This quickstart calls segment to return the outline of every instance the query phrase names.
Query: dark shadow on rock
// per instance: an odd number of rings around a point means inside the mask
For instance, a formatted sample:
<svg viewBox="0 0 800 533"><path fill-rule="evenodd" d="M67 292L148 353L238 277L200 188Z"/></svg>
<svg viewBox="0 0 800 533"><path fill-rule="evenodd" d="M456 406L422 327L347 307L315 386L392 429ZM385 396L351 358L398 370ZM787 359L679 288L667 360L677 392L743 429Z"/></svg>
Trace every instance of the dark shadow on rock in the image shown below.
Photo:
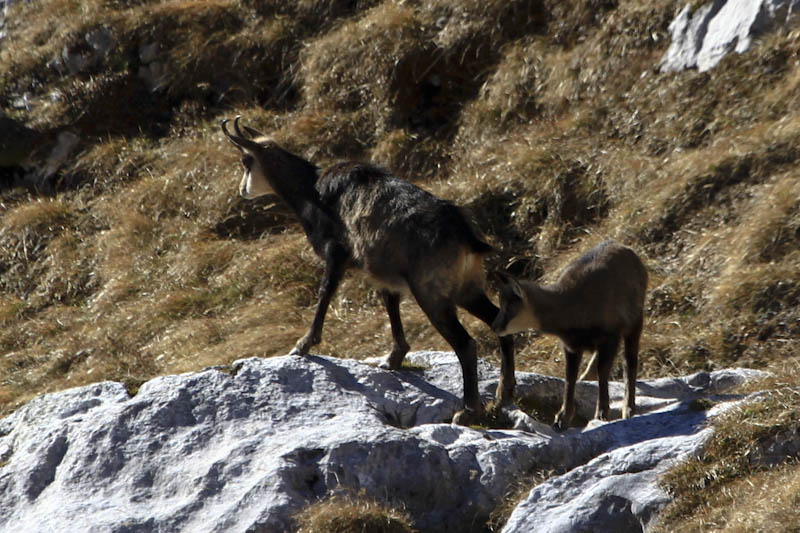
<svg viewBox="0 0 800 533"><path fill-rule="evenodd" d="M452 406L452 412L454 413L461 408L461 398L454 394L434 385L427 381L425 377L413 371L394 371L377 369L373 377L384 380L383 388L367 385L358 380L346 367L340 365L334 360L319 356L309 355L304 357L309 361L319 365L332 375L336 376L335 382L342 388L363 395L369 404L374 407L387 401L382 391L395 387L399 392L410 386L429 398L443 400ZM385 409L375 408L384 417L389 425L404 428L412 427L417 424L416 420L406 420L397 413L391 413Z"/></svg>
<svg viewBox="0 0 800 533"><path fill-rule="evenodd" d="M628 419L615 420L598 427L583 431L579 434L581 438L586 436L590 437L596 432L606 432L613 436L613 444L605 451L606 453L615 449L640 443L644 441L684 435L688 436L697 433L707 423L708 417L706 410L699 410L692 407L692 402L682 402L677 408L668 410L638 415ZM566 437L575 436L576 432L570 432L563 435Z"/></svg>

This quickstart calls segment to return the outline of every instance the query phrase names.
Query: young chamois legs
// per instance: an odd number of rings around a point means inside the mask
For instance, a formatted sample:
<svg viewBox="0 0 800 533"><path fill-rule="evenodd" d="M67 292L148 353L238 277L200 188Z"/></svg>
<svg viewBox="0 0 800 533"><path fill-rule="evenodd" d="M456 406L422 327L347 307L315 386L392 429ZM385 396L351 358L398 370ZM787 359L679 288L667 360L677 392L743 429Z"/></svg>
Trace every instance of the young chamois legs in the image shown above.
<svg viewBox="0 0 800 533"><path fill-rule="evenodd" d="M566 370L564 396L562 406L556 415L553 426L557 429L562 430L567 428L574 415L574 402L575 384L577 379L582 353L581 351L573 350L563 344L564 353L566 361Z"/></svg>
<svg viewBox="0 0 800 533"><path fill-rule="evenodd" d="M609 399L609 381L613 360L618 348L620 339L617 337L612 337L607 339L598 346L597 353L598 397L594 418L605 421L609 419L610 412Z"/></svg>
<svg viewBox="0 0 800 533"><path fill-rule="evenodd" d="M643 319L640 319L631 333L625 337L625 342L624 351L625 357L624 374L625 386L624 401L622 409L622 417L623 419L632 417L635 413L635 396L638 365L638 359L639 343L643 325Z"/></svg>
<svg viewBox="0 0 800 533"><path fill-rule="evenodd" d="M319 291L319 297L312 323L308 332L302 338L297 341L295 348L291 351L291 355L307 355L311 347L320 343L325 316L331 300L344 274L346 263L346 255L333 243L328 243L325 248L325 268Z"/></svg>
<svg viewBox="0 0 800 533"><path fill-rule="evenodd" d="M499 338L502 356L501 363L501 374L496 393L496 399L501 404L506 404L512 402L515 385L514 352L513 338L510 334ZM491 327L500 310L481 292L464 302L461 306L470 313Z"/></svg>
<svg viewBox="0 0 800 533"><path fill-rule="evenodd" d="M608 337L599 344L594 359L596 360L598 379L598 396L594 418L601 420L608 420L610 413L608 385L614 357L618 348L620 339L616 337ZM561 430L566 429L571 421L575 412L574 401L575 387L581 360L582 352L573 350L564 345L564 350L566 362L566 376L563 405L555 417L554 427Z"/></svg>
<svg viewBox="0 0 800 533"><path fill-rule="evenodd" d="M400 298L399 294L383 289L380 293L389 317L393 341L393 347L391 352L385 362L381 363L380 367L386 369L399 370L406 355L409 350L409 346L406 340L399 310Z"/></svg>

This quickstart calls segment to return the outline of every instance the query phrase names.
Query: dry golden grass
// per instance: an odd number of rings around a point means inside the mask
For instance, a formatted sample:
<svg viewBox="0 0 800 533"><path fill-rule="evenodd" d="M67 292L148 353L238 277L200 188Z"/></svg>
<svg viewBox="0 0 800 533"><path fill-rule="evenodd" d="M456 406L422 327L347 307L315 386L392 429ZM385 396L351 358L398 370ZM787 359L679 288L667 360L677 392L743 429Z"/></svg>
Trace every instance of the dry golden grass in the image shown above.
<svg viewBox="0 0 800 533"><path fill-rule="evenodd" d="M746 531L796 531L800 490L797 473L800 450L784 452L795 455L784 456L783 447L793 439L797 448L800 429L800 368L795 368L792 379L794 386L774 389L754 401L736 407L715 421L716 431L699 459L691 459L672 470L664 479L664 486L676 499L661 515L656 531L695 530ZM742 500L749 503L745 506L741 505Z"/></svg>
<svg viewBox="0 0 800 533"><path fill-rule="evenodd" d="M411 533L417 531L413 528L411 519L405 512L368 499L361 495L355 496L337 495L307 507L297 515L298 533Z"/></svg>
<svg viewBox="0 0 800 533"><path fill-rule="evenodd" d="M751 52L729 56L712 71L659 74L653 69L668 45L668 26L680 3L639 0L627 2L477 1L320 0L95 1L40 0L12 5L0 54L0 105L7 116L36 131L27 164L41 165L63 129L79 134L80 144L45 192L3 185L0 194L0 414L8 413L37 394L111 378L134 385L159 374L195 370L249 356L286 354L311 322L321 267L288 209L274 196L250 203L237 198L238 155L219 131L219 121L241 112L245 121L321 165L345 158L369 158L468 208L498 253L487 258L487 267L552 282L568 262L599 241L612 237L631 245L647 260L650 282L640 375L654 377L731 366L756 366L779 376L764 387L796 386L800 313L800 72L800 30L765 36ZM362 359L386 353L392 344L383 305L361 277L348 276L331 306L319 353ZM732 508L726 490L742 498L766 498L769 491L747 492L750 478L775 488L784 503L764 514L739 512L728 523L744 529L792 512L797 470L791 465L765 471L741 470L687 529L701 529ZM116 41L104 58L87 72L66 76L47 64L100 25L110 31ZM517 368L557 375L564 373L558 341L528 332L518 337ZM411 349L449 349L412 301L401 305ZM167 72L164 88L153 92L138 78L141 46L154 43ZM483 323L465 316L484 357L497 363L497 342ZM777 428L796 405L752 414L757 423ZM10 105L24 95L28 108Z"/></svg>

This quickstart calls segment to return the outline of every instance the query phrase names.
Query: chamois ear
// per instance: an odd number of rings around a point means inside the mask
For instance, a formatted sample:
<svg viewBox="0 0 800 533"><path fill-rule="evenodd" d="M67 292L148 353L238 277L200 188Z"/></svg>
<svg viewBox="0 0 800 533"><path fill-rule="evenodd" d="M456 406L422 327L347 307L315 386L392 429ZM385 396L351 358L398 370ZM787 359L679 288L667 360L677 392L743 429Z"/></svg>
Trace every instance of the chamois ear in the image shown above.
<svg viewBox="0 0 800 533"><path fill-rule="evenodd" d="M243 138L247 138L242 132L242 128L247 134L251 139L255 137L263 137L264 134L255 129L245 125L242 125L240 130L239 122L241 118L241 115L236 115L234 122L234 129L237 135Z"/></svg>
<svg viewBox="0 0 800 533"><path fill-rule="evenodd" d="M523 299L523 292L517 280L512 276L506 272L496 271L494 274L500 282L502 286L509 287L516 296Z"/></svg>
<svg viewBox="0 0 800 533"><path fill-rule="evenodd" d="M264 137L265 135L257 130L248 126L244 125L242 125L242 127L248 134L251 138L258 137Z"/></svg>

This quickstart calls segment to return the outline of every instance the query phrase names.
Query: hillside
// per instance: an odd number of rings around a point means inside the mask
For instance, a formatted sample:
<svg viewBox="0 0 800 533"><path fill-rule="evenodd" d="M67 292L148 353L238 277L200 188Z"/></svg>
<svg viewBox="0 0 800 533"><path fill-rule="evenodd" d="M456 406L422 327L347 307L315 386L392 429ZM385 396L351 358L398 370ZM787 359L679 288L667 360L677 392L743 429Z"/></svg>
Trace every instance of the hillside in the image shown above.
<svg viewBox="0 0 800 533"><path fill-rule="evenodd" d="M238 198L239 156L220 133L219 122L236 115L322 166L343 159L370 159L432 192L469 208L477 225L498 250L486 266L552 281L562 266L595 243L613 237L638 250L651 272L641 358L641 377L661 377L740 365L775 373L774 387L800 384L796 343L800 330L800 30L768 34L746 53L729 55L712 70L661 73L656 69L670 42L668 27L682 4L673 1L435 0L308 0L90 1L38 0L8 7L0 50L0 414L6 415L39 393L106 380L122 381L134 388L151 377L229 363L242 357L284 355L310 324L321 267L287 208L272 196L252 203ZM363 359L389 351L390 337L383 307L364 279L351 275L333 302L318 353ZM530 333L518 339L519 369L562 376L563 364L556 340ZM411 349L449 349L412 301L401 308ZM763 472L739 465L730 480L767 476L757 484L794 487L786 501L798 499L798 467L789 464ZM797 426L797 398L788 393L755 419L771 432ZM484 325L467 320L485 359L498 363L497 343ZM758 498L741 482L737 498ZM717 508L732 505L720 494Z"/></svg>

